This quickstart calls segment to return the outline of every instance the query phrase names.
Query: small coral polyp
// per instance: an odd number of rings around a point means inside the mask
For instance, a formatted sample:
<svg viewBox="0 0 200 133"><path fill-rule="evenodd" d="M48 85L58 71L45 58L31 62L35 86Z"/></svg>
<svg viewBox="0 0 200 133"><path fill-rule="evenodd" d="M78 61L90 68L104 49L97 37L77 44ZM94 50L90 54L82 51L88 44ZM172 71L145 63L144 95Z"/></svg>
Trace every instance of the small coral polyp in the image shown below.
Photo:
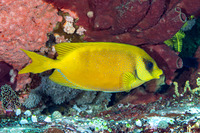
<svg viewBox="0 0 200 133"><path fill-rule="evenodd" d="M69 16L67 16L66 15L65 20L66 21L63 26L64 30L63 28L64 32L66 32L68 34L73 34L75 31L75 29L73 25L74 21L74 18Z"/></svg>

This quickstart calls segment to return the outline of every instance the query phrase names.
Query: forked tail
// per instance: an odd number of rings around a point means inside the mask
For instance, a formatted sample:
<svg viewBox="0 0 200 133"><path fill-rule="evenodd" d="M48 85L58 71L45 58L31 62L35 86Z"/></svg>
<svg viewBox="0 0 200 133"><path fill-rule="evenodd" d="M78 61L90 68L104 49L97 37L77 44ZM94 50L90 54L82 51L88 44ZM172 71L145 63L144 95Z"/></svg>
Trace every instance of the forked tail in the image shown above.
<svg viewBox="0 0 200 133"><path fill-rule="evenodd" d="M34 52L29 51L22 49L20 49L24 52L32 59L32 63L27 66L21 70L20 70L18 74L22 74L31 72L32 73L39 73L43 72L47 70L53 69L54 68L55 60L48 58L44 56L38 54Z"/></svg>

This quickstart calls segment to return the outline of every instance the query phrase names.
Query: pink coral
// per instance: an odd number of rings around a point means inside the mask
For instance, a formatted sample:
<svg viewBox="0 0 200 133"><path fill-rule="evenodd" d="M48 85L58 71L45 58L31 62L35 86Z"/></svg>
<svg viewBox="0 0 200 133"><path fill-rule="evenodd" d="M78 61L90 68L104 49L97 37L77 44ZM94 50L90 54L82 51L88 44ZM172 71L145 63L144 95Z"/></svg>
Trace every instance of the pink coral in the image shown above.
<svg viewBox="0 0 200 133"><path fill-rule="evenodd" d="M57 10L53 9L53 7L49 4L45 3L41 0L32 0L28 1L18 0L1 0L0 3L0 40L1 41L0 48L0 60L4 61L10 64L16 69L20 70L24 65L28 63L29 59L20 49L21 48L28 50L38 50L45 45L47 38L46 34L52 30L56 23L60 19L57 14ZM17 88L21 88L27 83L31 81L28 77L28 74L21 76L19 74ZM21 80L26 79L28 80Z"/></svg>

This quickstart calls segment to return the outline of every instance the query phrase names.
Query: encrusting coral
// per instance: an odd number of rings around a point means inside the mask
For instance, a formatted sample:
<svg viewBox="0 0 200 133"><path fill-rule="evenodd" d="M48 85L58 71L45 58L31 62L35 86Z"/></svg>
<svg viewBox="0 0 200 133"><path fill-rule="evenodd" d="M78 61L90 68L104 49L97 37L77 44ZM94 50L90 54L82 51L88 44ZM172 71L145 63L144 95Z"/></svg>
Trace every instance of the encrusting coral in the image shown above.
<svg viewBox="0 0 200 133"><path fill-rule="evenodd" d="M1 0L0 3L0 23L1 21L0 28L1 29L0 34L0 61L4 61L12 66L16 69L20 70L23 66L29 62L28 57L26 57L24 53L19 49L22 48L29 50L38 50L45 45L46 40L47 42L47 33L51 31L55 25L59 20L60 17L56 14L57 10L52 7L51 5L46 3L41 0L22 1L20 0ZM31 79L27 77L30 74L27 74L22 76L18 76L17 89L21 89L25 87L25 84L30 83Z"/></svg>

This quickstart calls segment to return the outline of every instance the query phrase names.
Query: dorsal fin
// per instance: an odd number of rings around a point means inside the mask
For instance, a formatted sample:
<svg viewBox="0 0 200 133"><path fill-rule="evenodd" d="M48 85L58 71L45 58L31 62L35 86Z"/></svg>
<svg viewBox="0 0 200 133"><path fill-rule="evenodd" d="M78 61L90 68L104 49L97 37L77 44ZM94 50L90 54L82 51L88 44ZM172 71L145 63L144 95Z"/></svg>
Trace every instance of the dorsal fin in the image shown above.
<svg viewBox="0 0 200 133"><path fill-rule="evenodd" d="M68 43L64 42L66 43L60 43L55 45L56 53L57 51L58 55L57 59L61 59L62 58L70 52L74 51L74 50L84 46L86 45L83 43Z"/></svg>
<svg viewBox="0 0 200 133"><path fill-rule="evenodd" d="M65 43L60 43L55 45L55 48L58 54L58 55L57 59L61 59L62 58L69 53L79 48L87 46L97 45L106 46L111 45L115 46L118 45L122 45L120 44L119 44L111 42L87 42L75 43L71 43L63 42Z"/></svg>

